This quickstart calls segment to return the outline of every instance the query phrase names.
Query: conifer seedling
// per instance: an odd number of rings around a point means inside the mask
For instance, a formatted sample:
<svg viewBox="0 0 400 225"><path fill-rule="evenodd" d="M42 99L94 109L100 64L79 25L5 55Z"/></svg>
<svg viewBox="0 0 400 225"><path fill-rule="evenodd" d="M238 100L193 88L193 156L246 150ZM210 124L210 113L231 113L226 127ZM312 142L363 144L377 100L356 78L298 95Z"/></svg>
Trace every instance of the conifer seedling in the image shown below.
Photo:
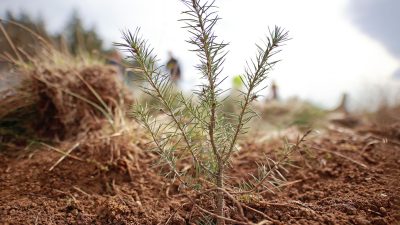
<svg viewBox="0 0 400 225"><path fill-rule="evenodd" d="M135 119L147 129L154 143L154 149L160 156L162 163L168 167L168 177L178 180L183 188L198 190L202 188L202 179L213 185L215 209L209 209L210 214L216 217L217 224L224 224L226 219L224 215L224 200L227 192L224 185L232 154L238 150L237 143L240 136L248 131L249 127L245 125L257 114L251 109L251 103L256 100L261 91L269 73L279 60L274 59L275 55L280 52L280 48L288 39L288 31L276 26L270 29L265 41L260 45L256 45L257 49L255 57L249 60L244 67L244 75L240 77L244 89L240 91L237 103L240 109L237 114L222 112L223 96L224 91L221 87L221 83L227 78L222 75L222 70L227 54L227 43L218 40L213 27L220 20L214 2L204 2L200 0L182 0L188 9L182 13L186 17L182 21L191 36L187 42L194 46L191 50L196 53L200 62L196 67L201 74L202 82L189 98L181 92L173 91L174 85L171 81L169 75L158 63L157 57L148 43L140 34L140 29L136 29L133 33L129 31L123 32L124 42L116 45L129 53L128 58L134 60L139 67L147 84L142 87L144 92L156 99L159 105L155 106L136 104L133 108L132 113ZM189 162L191 169L179 168L180 162ZM165 117L160 120L160 113ZM166 121L165 116L170 118Z"/></svg>

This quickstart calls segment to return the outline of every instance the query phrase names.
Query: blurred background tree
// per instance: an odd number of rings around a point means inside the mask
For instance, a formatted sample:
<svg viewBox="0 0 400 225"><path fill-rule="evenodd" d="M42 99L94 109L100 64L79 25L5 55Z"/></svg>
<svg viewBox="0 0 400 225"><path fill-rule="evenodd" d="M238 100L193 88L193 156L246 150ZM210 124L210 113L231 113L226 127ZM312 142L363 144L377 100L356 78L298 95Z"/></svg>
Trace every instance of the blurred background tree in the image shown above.
<svg viewBox="0 0 400 225"><path fill-rule="evenodd" d="M82 20L77 11L74 11L71 16L66 26L65 32L61 34L65 37L67 47L72 54L79 54L80 52L95 53L97 52L104 53L108 50L103 48L103 42L99 35L94 27L88 28L90 29L84 27Z"/></svg>
<svg viewBox="0 0 400 225"><path fill-rule="evenodd" d="M46 29L46 25L41 17L35 18L28 14L23 12L18 15L13 14L12 12L8 11L2 23L5 31L17 48L21 49L29 55L34 55L39 43L37 38L21 26L24 26L52 43L58 47L65 45L69 52L76 55L82 52L90 53L107 53L109 50L103 47L103 41L97 31L94 27L89 28L85 27L80 16L76 10L71 15L71 16L62 32L50 34ZM13 51L3 32L0 36L0 54L7 53L16 58L15 52Z"/></svg>

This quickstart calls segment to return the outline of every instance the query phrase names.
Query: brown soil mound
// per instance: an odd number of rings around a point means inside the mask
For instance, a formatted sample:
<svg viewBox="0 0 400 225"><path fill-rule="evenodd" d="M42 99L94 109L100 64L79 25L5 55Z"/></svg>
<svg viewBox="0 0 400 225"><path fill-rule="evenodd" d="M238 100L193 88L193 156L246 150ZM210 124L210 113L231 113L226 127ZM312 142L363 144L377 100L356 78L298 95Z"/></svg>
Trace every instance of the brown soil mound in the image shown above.
<svg viewBox="0 0 400 225"><path fill-rule="evenodd" d="M93 159L82 161L68 156L51 171L48 171L62 155L47 148L30 151L8 152L0 152L0 224L193 224L208 220L208 216L200 213L184 195L189 194L203 207L213 210L209 195L200 197L179 188L158 174L157 169L153 167L156 156L140 150L143 145L138 137L135 145L126 143L128 137L122 135L107 138L93 137L82 143L70 154L80 159ZM315 148L309 160L298 159L295 163L302 168L290 168L285 175L292 184L274 193L266 192L259 196L247 198L248 205L255 208L273 219L275 224L399 224L400 218L400 146L386 141L369 132L360 133L349 130L334 129L308 141L308 145ZM262 161L264 152L273 157L275 149L282 144L278 141L262 145L244 144L242 153L234 158L231 176L243 180L256 170L255 162ZM239 220L237 210L232 202L227 201L226 212L233 218ZM254 222L264 219L261 214L245 209L246 216ZM109 149L121 149L121 155L117 156ZM74 143L58 148L69 149ZM103 154L97 154L100 150Z"/></svg>
<svg viewBox="0 0 400 225"><path fill-rule="evenodd" d="M1 134L7 134L8 138L4 138L9 141L21 134L26 135L25 139L49 139L53 141L62 140L73 138L79 139L87 133L101 129L105 122L117 127L119 121L115 121L125 116L125 110L123 107L129 106L132 102L127 90L120 81L119 76L115 68L103 65L86 65L78 68L59 69L58 67L40 68L29 70L24 70L25 78L18 87L5 91L8 95L0 100L2 107L0 110L0 122Z"/></svg>
<svg viewBox="0 0 400 225"><path fill-rule="evenodd" d="M39 113L38 125L40 129L46 135L57 135L60 139L64 139L77 136L78 134L90 132L101 128L99 121L108 120L112 122L115 111L125 103L129 103L128 95L120 83L118 83L117 74L116 70L112 67L98 66L93 66L76 70L48 69L40 70L36 70L32 72L34 92L38 97L37 105Z"/></svg>

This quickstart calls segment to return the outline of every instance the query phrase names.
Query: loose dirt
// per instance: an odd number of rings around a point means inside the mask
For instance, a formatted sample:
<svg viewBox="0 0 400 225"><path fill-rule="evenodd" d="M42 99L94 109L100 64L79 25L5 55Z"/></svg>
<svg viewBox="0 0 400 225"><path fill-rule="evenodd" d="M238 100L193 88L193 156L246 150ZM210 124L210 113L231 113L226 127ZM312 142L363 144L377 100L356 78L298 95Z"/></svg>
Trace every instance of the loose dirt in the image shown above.
<svg viewBox="0 0 400 225"><path fill-rule="evenodd" d="M113 142L113 138L123 137L111 137L106 141L96 141L97 148L90 147L93 143L89 141L82 143L70 153L77 159L67 157L55 166L53 170L49 170L62 155L55 151L43 146L21 150L7 149L0 152L0 224L201 224L205 224L209 216L199 211L186 196L190 196L196 203L212 211L212 201L208 195L199 196L173 183L159 174L158 169L154 164L158 156L144 150L145 145L140 138L130 144L125 141ZM262 195L249 195L239 199L260 212L244 209L245 216L255 223L265 219L262 213L269 217L273 224L375 224L400 224L400 148L398 136L392 134L388 136L381 130L369 126L352 129L332 127L319 134L315 134L306 141L309 151L302 157L296 157L293 162L297 167L290 167L284 174L288 181L287 185L271 192L266 190ZM243 143L241 155L235 155L230 171L231 183L238 183L247 179L256 172L256 162L263 162L265 155L275 158L282 143L281 139L276 139L257 144L250 139ZM240 220L235 204L227 199L226 215L236 220ZM110 155L109 148L119 148L121 156ZM66 143L57 148L67 150L75 143ZM108 157L110 164L100 165L95 161L106 162ZM91 162L77 160L91 157ZM114 143L126 143L120 145Z"/></svg>

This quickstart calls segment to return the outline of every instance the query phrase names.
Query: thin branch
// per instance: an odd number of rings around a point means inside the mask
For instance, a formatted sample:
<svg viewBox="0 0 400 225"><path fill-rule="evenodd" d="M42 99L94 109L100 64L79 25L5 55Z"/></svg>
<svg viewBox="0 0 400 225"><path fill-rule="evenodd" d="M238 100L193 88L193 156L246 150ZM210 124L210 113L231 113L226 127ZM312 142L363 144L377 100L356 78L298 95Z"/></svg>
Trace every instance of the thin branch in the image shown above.
<svg viewBox="0 0 400 225"><path fill-rule="evenodd" d="M48 170L51 171L62 161L68 156L71 155L69 154L81 144L78 142L65 152L65 154Z"/></svg>

